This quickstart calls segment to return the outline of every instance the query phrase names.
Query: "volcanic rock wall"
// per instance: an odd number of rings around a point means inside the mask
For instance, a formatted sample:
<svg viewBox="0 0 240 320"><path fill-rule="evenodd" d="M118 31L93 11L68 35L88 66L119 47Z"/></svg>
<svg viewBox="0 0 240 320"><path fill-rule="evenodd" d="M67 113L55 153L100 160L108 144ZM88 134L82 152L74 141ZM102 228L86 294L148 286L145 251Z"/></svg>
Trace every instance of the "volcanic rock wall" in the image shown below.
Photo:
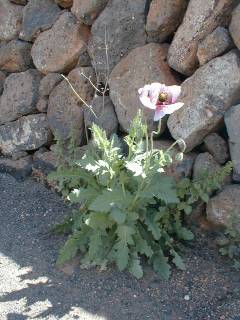
<svg viewBox="0 0 240 320"><path fill-rule="evenodd" d="M113 133L126 133L133 118L139 108L143 109L138 99L138 89L148 83L161 82L169 85L182 84L181 99L184 103L184 107L163 120L161 136L155 145L164 149L175 139L181 138L185 140L188 152L181 163L177 163L168 168L168 174L173 175L178 179L185 176L196 176L204 169L214 172L231 158L234 162L234 175L228 178L222 192L222 198L231 199L235 193L240 194L240 143L240 1L228 0L76 0L0 0L0 171L10 171L20 179L31 173L32 169L41 171L46 174L55 167L56 161L53 151L55 134L66 140L72 129L76 131L80 154L84 152L84 145L86 141L86 128L90 128L93 122L104 128L109 136ZM225 215L233 208L240 206L232 201L217 201L209 210L209 216L214 217L217 224L224 224L224 219L219 218L224 205ZM61 74L67 76L72 85L84 101L92 106L97 118L87 109L82 101L75 95L67 81ZM156 127L151 110L142 110L151 130Z"/></svg>

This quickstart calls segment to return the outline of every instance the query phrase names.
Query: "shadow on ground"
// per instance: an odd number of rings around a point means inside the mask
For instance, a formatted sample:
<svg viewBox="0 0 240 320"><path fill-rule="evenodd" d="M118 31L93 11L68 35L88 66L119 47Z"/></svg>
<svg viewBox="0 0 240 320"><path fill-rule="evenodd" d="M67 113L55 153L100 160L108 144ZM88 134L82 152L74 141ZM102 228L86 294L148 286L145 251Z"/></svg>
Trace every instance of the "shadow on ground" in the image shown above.
<svg viewBox="0 0 240 320"><path fill-rule="evenodd" d="M21 183L15 181L11 176L0 174L0 320L55 319L67 320L71 319L92 320L143 320L147 319L156 320L173 320L177 319L190 320L218 319L225 320L240 320L240 274L234 271L228 262L217 255L216 250L209 239L204 233L200 233L197 240L186 251L187 272L179 272L175 270L170 282L160 281L151 270L146 268L146 276L140 281L134 279L127 273L120 273L112 269L102 272L94 270L79 270L77 260L61 270L56 269L55 264L58 250L65 239L53 235L48 232L51 225L60 220L69 210L56 194L32 180Z"/></svg>

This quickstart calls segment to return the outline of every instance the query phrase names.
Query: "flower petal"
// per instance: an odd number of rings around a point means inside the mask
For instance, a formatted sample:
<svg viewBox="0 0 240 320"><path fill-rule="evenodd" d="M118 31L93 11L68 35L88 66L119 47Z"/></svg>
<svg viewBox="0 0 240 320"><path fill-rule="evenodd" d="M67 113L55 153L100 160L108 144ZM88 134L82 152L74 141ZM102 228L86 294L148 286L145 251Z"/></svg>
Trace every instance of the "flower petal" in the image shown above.
<svg viewBox="0 0 240 320"><path fill-rule="evenodd" d="M176 103L176 102L178 99L180 95L181 91L181 86L173 85L174 86L169 86L168 89L169 93L170 92L172 99L172 101L171 101L173 104Z"/></svg>
<svg viewBox="0 0 240 320"><path fill-rule="evenodd" d="M160 92L161 92L162 88L163 85L159 83L153 83L150 85L150 89L149 94L151 102L155 105L157 105L158 100Z"/></svg>
<svg viewBox="0 0 240 320"><path fill-rule="evenodd" d="M151 90L151 86L149 85L145 85L144 87L139 89L138 91L140 100L142 104L146 107L151 109L155 109L156 107L157 106L153 103L152 103L150 95Z"/></svg>
<svg viewBox="0 0 240 320"><path fill-rule="evenodd" d="M141 95L143 96L140 96L140 100L142 104L146 107L150 109L156 109L156 105L152 103L149 97L145 95Z"/></svg>
<svg viewBox="0 0 240 320"><path fill-rule="evenodd" d="M159 92L166 86L160 83L151 83L151 85L150 86L152 91L156 92L160 93Z"/></svg>
<svg viewBox="0 0 240 320"><path fill-rule="evenodd" d="M171 114L182 107L185 104L181 102L176 103L167 105L165 105L162 107L162 111L166 114Z"/></svg>
<svg viewBox="0 0 240 320"><path fill-rule="evenodd" d="M155 112L154 119L154 121L158 121L166 115L166 113L162 110L157 109Z"/></svg>
<svg viewBox="0 0 240 320"><path fill-rule="evenodd" d="M152 88L151 87L150 85L145 85L145 86L139 89L138 91L139 95L144 94L147 92L150 92L148 91Z"/></svg>

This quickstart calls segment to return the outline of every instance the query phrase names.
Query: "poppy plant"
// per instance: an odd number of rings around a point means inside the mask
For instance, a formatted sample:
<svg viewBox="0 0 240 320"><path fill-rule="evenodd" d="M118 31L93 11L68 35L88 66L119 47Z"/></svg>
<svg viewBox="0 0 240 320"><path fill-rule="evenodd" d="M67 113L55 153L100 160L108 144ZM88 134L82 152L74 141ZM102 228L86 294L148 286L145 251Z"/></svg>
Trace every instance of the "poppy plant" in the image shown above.
<svg viewBox="0 0 240 320"><path fill-rule="evenodd" d="M181 86L174 85L172 86L166 86L165 84L157 83L153 83L149 85L146 85L138 90L140 100L143 105L148 108L155 110L154 121L158 121L162 118L167 114L170 114L179 109L185 104L181 102L177 102L181 92Z"/></svg>

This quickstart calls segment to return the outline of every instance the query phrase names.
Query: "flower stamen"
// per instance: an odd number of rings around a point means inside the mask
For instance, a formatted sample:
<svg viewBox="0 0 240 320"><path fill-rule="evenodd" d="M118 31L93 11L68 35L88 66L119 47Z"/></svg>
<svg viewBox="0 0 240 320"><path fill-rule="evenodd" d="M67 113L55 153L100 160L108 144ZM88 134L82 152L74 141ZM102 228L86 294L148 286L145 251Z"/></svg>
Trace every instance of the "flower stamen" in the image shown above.
<svg viewBox="0 0 240 320"><path fill-rule="evenodd" d="M166 102L168 99L168 94L163 92L161 92L158 97L158 101L162 103Z"/></svg>

